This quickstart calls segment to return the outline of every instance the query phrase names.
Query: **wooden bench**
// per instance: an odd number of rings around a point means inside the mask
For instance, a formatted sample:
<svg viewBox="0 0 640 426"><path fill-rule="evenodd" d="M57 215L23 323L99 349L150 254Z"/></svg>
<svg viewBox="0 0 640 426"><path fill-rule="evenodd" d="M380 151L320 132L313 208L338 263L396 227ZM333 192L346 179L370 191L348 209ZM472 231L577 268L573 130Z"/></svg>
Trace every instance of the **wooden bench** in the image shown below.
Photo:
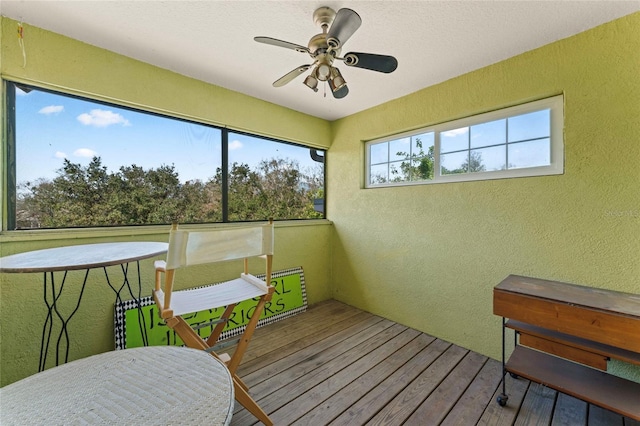
<svg viewBox="0 0 640 426"><path fill-rule="evenodd" d="M636 420L640 420L640 384L606 373L609 358L640 366L640 295L624 293L526 277L511 275L494 288L494 314L503 316L503 365L504 371L542 384ZM505 360L504 335L507 327L517 332L516 347L509 359ZM503 393L498 399L499 405L505 405L508 399L503 381Z"/></svg>

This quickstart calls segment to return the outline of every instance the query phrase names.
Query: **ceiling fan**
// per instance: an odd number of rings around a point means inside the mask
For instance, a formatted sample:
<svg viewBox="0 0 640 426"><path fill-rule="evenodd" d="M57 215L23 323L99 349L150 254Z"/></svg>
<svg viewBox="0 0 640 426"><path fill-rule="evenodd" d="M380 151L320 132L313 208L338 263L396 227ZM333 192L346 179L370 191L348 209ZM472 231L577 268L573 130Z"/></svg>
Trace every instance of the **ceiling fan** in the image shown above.
<svg viewBox="0 0 640 426"><path fill-rule="evenodd" d="M309 54L313 60L312 64L301 65L283 76L273 83L273 87L282 87L313 67L312 72L304 79L304 84L316 92L318 91L318 82L328 82L334 97L339 99L345 97L349 92L346 82L337 68L333 66L334 61L341 60L348 66L360 68L386 73L392 73L398 66L397 60L392 56L355 52L350 52L340 58L342 47L361 25L362 21L359 15L353 10L346 8L339 9L337 13L329 7L319 7L313 14L314 23L322 28L322 33L315 35L309 40L308 47L268 37L253 37L256 42L282 47Z"/></svg>

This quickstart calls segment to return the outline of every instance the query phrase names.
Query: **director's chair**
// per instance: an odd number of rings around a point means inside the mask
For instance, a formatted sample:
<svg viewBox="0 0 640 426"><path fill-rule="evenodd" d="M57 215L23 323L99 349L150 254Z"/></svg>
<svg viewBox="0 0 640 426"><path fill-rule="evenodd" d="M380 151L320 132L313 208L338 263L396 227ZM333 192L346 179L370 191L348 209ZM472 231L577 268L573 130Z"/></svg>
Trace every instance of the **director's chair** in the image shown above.
<svg viewBox="0 0 640 426"><path fill-rule="evenodd" d="M271 284L272 263L274 242L274 226L271 220L267 223L208 230L181 230L174 224L171 230L166 261L155 261L155 287L153 296L161 317L170 328L174 330L188 347L205 350L225 362L233 378L236 400L266 425L272 425L271 420L248 393L248 388L236 373L266 303L271 300L274 288ZM174 276L177 269L196 265L216 263L244 259L243 271L238 278L215 285L178 291L173 291ZM230 318L237 303L256 298L257 303L232 356L214 353L213 348ZM224 311L208 338L204 339L183 319L183 315L224 307ZM265 260L266 270L264 281L249 273L249 258L260 257Z"/></svg>

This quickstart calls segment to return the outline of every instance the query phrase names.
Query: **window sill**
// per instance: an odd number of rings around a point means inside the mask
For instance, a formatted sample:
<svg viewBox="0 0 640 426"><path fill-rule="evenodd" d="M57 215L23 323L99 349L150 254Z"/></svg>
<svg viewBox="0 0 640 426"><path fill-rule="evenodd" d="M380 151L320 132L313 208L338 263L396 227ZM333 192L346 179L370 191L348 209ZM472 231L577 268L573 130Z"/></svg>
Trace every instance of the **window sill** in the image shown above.
<svg viewBox="0 0 640 426"><path fill-rule="evenodd" d="M58 240L107 238L121 238L142 237L149 239L158 236L165 238L169 231L171 225L149 225L145 226L129 226L102 228L58 229L24 230L8 231L0 232L0 243L23 242ZM308 220L295 220L275 221L275 228L327 225L333 225L332 221L325 219L312 219ZM242 222L234 223L220 223L201 225L184 225L184 227L215 228L221 228L237 226L242 224Z"/></svg>

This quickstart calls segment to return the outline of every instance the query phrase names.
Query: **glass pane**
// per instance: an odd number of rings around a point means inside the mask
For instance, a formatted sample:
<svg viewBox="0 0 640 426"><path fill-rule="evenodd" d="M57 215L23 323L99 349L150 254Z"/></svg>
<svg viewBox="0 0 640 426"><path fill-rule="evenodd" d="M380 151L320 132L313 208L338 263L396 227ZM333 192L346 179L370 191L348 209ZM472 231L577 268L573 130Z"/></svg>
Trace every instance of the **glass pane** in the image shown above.
<svg viewBox="0 0 640 426"><path fill-rule="evenodd" d="M412 145L412 158L421 157L426 155L430 155L433 159L434 136L434 132L429 132L424 134L416 135L411 137Z"/></svg>
<svg viewBox="0 0 640 426"><path fill-rule="evenodd" d="M371 144L369 145L370 159L370 163L373 164L387 163L389 160L389 154L388 156L389 149L388 142L382 142L384 143Z"/></svg>
<svg viewBox="0 0 640 426"><path fill-rule="evenodd" d="M427 180L433 179L434 175L434 150L435 132L429 132L423 134L412 136L412 152L411 173L410 180L414 181Z"/></svg>
<svg viewBox="0 0 640 426"><path fill-rule="evenodd" d="M19 138L16 144L18 166L16 172L18 182L34 182L39 178L52 179L57 176L57 170L63 166L65 159L86 167L95 155L109 171L118 171L121 166L132 164L147 169L169 163L174 166L182 182L197 179L205 181L215 175L216 168L220 166L220 130L199 124L143 113L64 96L34 90L16 98L16 122Z"/></svg>
<svg viewBox="0 0 640 426"><path fill-rule="evenodd" d="M286 159L292 163L297 163L299 171L303 171L309 168L315 168L319 163L311 157L309 148L266 139L251 135L229 132L229 163L232 164L235 162L248 164L252 168L259 167L261 163L276 159Z"/></svg>
<svg viewBox="0 0 640 426"><path fill-rule="evenodd" d="M469 156L469 151L466 151L449 154L445 154L440 156L441 166L441 174L444 175L466 173L468 169L469 161L468 154Z"/></svg>
<svg viewBox="0 0 640 426"><path fill-rule="evenodd" d="M388 174L388 164L381 164L379 165L375 165L371 166L370 171L370 184L373 185L378 184L387 183L389 179Z"/></svg>
<svg viewBox="0 0 640 426"><path fill-rule="evenodd" d="M471 126L470 133L470 144L471 148L476 148L502 144L506 144L506 119L502 119L494 121Z"/></svg>
<svg viewBox="0 0 640 426"><path fill-rule="evenodd" d="M506 145L502 145L500 146L490 147L473 150L470 153L469 172L479 172L503 170L506 170Z"/></svg>
<svg viewBox="0 0 640 426"><path fill-rule="evenodd" d="M469 130L468 126L463 128L455 129L447 131L440 133L440 152L445 153L467 149L469 148Z"/></svg>
<svg viewBox="0 0 640 426"><path fill-rule="evenodd" d="M221 165L221 130L212 127L97 102L33 89L27 93L16 89L16 176L17 182L16 229L153 224L165 224L177 220L181 222L221 221L221 186L216 177Z"/></svg>
<svg viewBox="0 0 640 426"><path fill-rule="evenodd" d="M508 145L508 155L509 169L533 167L543 166L547 166L551 164L550 157L550 138L540 140L511 144Z"/></svg>
<svg viewBox="0 0 640 426"><path fill-rule="evenodd" d="M402 182L410 180L410 161L403 161L399 162L393 162L389 164L390 178L390 182Z"/></svg>
<svg viewBox="0 0 640 426"><path fill-rule="evenodd" d="M425 156L420 159L413 160L411 164L412 164L411 176L410 180L414 181L431 180L434 178L434 165L433 158Z"/></svg>
<svg viewBox="0 0 640 426"><path fill-rule="evenodd" d="M508 118L508 142L515 142L547 137L550 137L550 109L547 109L539 111Z"/></svg>
<svg viewBox="0 0 640 426"><path fill-rule="evenodd" d="M389 151L390 161L408 159L410 156L410 150L411 146L410 142L410 138L404 138L396 140L389 142Z"/></svg>
<svg viewBox="0 0 640 426"><path fill-rule="evenodd" d="M222 192L222 131L214 127L94 101L33 89L28 93L18 90L16 97L16 190L15 213L17 229L156 224L221 222L223 217ZM229 132L229 220L304 219L324 217L324 164L322 154L301 146Z"/></svg>
<svg viewBox="0 0 640 426"><path fill-rule="evenodd" d="M315 161L311 156L309 148L244 134L229 132L229 164L228 181L229 185L228 212L230 221L264 220L271 217L277 220L323 217L321 213L313 208L323 197L324 174L323 163Z"/></svg>

